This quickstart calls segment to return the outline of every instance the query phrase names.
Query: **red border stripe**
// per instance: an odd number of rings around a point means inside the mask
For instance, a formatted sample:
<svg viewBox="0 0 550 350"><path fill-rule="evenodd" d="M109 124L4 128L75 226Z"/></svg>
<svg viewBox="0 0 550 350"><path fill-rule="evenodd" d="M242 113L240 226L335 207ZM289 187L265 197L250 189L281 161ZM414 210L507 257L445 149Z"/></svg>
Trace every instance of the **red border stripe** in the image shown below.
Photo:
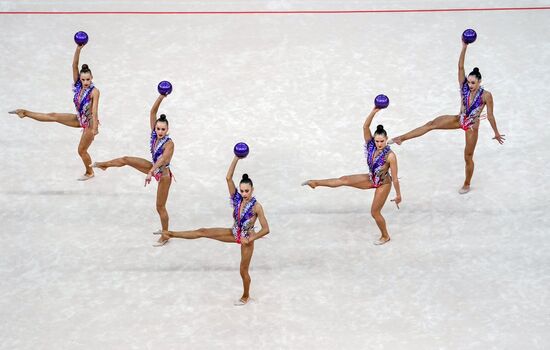
<svg viewBox="0 0 550 350"><path fill-rule="evenodd" d="M307 10L285 11L1 11L0 15L242 15L265 14L350 14L373 13L413 13L436 12L458 12L499 11L514 11L537 10L550 10L550 6L543 6L541 7L513 7L491 8L452 8L430 9L384 9L362 10Z"/></svg>

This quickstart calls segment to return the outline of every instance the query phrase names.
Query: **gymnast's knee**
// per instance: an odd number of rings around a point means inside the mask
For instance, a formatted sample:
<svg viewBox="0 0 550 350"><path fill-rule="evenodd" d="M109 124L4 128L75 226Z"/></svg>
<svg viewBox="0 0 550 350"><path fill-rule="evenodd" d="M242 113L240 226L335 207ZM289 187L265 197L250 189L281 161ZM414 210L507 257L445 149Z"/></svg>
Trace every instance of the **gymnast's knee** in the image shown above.
<svg viewBox="0 0 550 350"><path fill-rule="evenodd" d="M340 180L343 185L348 185L349 183L349 176L342 176L337 179Z"/></svg>
<svg viewBox="0 0 550 350"><path fill-rule="evenodd" d="M473 164L473 153L469 153L469 152L464 154L464 159L466 163L470 163Z"/></svg>

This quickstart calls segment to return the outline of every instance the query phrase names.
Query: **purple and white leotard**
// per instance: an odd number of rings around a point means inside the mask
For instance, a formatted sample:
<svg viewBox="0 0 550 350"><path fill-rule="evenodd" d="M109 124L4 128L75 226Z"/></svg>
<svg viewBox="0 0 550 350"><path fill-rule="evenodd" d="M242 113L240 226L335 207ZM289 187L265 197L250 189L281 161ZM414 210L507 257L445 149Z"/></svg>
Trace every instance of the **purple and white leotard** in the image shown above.
<svg viewBox="0 0 550 350"><path fill-rule="evenodd" d="M155 130L152 130L151 135L150 144L150 148L152 159L154 165L162 155L164 151L164 145L172 139L167 135L160 139L159 140ZM163 168L169 168L170 164L168 163L158 168L154 171L153 175L158 182L162 175ZM173 175L170 173L171 177ZM158 138L158 143L157 141Z"/></svg>
<svg viewBox="0 0 550 350"><path fill-rule="evenodd" d="M234 223L232 229L232 233L236 241L236 242L240 244L243 237L247 238L249 237L249 233L253 228L256 214L254 213L253 208L256 203L256 199L254 196L242 209L241 206L243 199L242 195L236 190L235 193L231 198L231 204L233 208L233 213Z"/></svg>
<svg viewBox="0 0 550 350"><path fill-rule="evenodd" d="M460 125L463 130L468 130L472 128L478 119L484 107L482 97L484 90L481 86L473 98L470 105L470 95L471 95L467 80L465 80L462 86L461 90L462 104L460 113L459 118Z"/></svg>
<svg viewBox="0 0 550 350"><path fill-rule="evenodd" d="M391 148L388 146L384 147L376 157L374 156L376 152L377 148L373 137L364 145L365 151L365 155L369 169L369 173L370 179L375 189L385 183L386 177L388 174L389 164L386 162L388 154L391 152Z"/></svg>
<svg viewBox="0 0 550 350"><path fill-rule="evenodd" d="M93 83L87 88L83 91L82 81L78 80L74 83L73 88L74 95L73 100L77 113L77 118L79 122L81 127L85 129L91 125L93 121L91 110L91 96L92 92L95 87Z"/></svg>

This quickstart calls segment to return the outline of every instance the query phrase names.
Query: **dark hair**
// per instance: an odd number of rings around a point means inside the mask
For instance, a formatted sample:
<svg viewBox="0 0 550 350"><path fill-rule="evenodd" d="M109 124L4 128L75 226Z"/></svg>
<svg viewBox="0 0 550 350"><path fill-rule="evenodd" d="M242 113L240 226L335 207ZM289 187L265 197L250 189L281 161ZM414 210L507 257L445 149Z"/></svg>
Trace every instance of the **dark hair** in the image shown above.
<svg viewBox="0 0 550 350"><path fill-rule="evenodd" d="M251 179L249 178L248 173L247 175L246 173L242 175L242 180L241 178L240 184L248 184L252 187L253 187L253 183Z"/></svg>
<svg viewBox="0 0 550 350"><path fill-rule="evenodd" d="M383 126L382 125L378 125L374 134L375 135L381 135L385 137L387 137L387 133Z"/></svg>
<svg viewBox="0 0 550 350"><path fill-rule="evenodd" d="M81 70L80 69L80 74L85 73L90 73L91 75L91 71L88 65L87 64L83 64Z"/></svg>
<svg viewBox="0 0 550 350"><path fill-rule="evenodd" d="M478 67L475 67L472 72L470 72L469 76L470 76L474 75L473 76L477 77L478 80L481 80L482 78L482 76L480 72Z"/></svg>
<svg viewBox="0 0 550 350"><path fill-rule="evenodd" d="M163 122L167 124L167 126L169 126L169 122L168 121L165 114L161 114L159 118L156 120L155 125L155 127L158 122Z"/></svg>

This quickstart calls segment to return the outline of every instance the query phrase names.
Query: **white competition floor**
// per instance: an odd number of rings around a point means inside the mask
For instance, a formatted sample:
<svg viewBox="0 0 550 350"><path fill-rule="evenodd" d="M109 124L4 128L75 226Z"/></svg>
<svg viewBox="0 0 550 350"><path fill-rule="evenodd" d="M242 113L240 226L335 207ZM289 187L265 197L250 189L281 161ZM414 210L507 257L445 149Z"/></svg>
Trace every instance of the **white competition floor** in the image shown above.
<svg viewBox="0 0 550 350"><path fill-rule="evenodd" d="M519 6L517 1L178 1L127 1L111 2L37 1L0 1L0 90L2 166L0 172L0 349L546 349L550 348L550 221L549 152L550 10L293 14L56 14L6 14L13 11L259 11L471 8ZM9 109L20 108L48 112L72 112L71 63L74 50L73 33L84 29L91 38L80 59L91 67L100 92L100 133L89 151L95 161L126 155L148 157L148 114L159 80L171 80L175 89L160 108L168 116L176 149L171 165L176 177L167 203L173 230L232 224L224 179L236 141L248 142L252 153L238 165L236 179L245 171L252 177L272 232L257 242L251 269L253 302L245 307L232 306L241 293L239 246L204 240L175 240L161 249L152 247L159 224L155 208L156 184L143 188L144 176L130 168L111 169L84 183L74 180L84 171L76 150L81 131L7 115ZM394 137L441 114L455 114L459 107L456 71L462 30L472 27L478 32L478 40L467 49L466 71L479 66L485 88L493 92L497 125L507 140L501 147L494 139L489 123L483 120L475 156L476 165L471 194L457 195L463 180L463 131L440 131L392 148L398 156L403 202L399 211L389 201L383 210L393 242L381 247L372 245L379 233L369 211L373 192L343 188L310 190L299 185L303 180L366 172L362 142L362 124L376 94L387 93L392 103L376 117ZM549 6L549 1L523 1L520 6Z"/></svg>

